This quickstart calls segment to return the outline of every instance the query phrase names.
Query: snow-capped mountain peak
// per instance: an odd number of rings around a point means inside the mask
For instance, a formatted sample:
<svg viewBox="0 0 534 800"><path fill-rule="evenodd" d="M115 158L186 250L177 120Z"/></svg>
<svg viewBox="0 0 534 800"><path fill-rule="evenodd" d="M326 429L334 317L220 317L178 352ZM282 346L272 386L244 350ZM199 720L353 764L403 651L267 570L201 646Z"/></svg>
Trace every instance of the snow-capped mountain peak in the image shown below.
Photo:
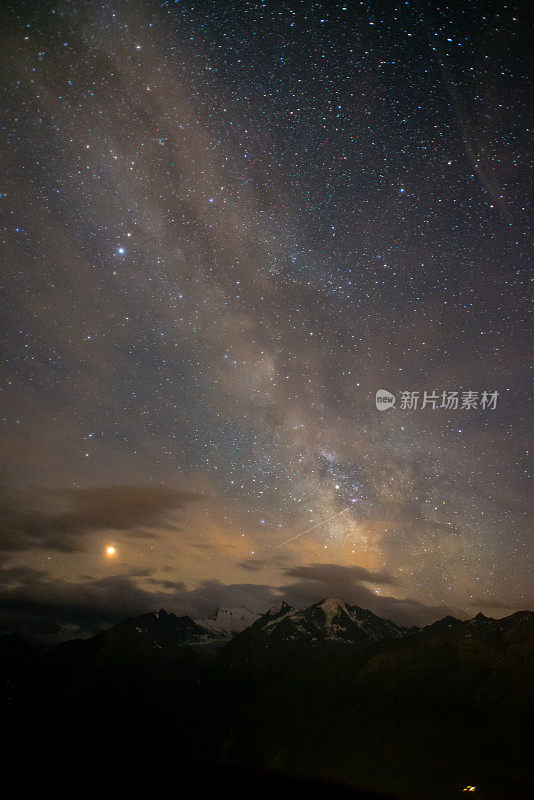
<svg viewBox="0 0 534 800"><path fill-rule="evenodd" d="M229 638L234 634L240 632L254 623L260 615L259 613L243 607L237 607L233 608L219 608L213 614L206 617L194 620L198 625L215 634Z"/></svg>
<svg viewBox="0 0 534 800"><path fill-rule="evenodd" d="M338 599L325 599L304 609L296 610L285 603L278 609L272 609L262 616L250 627L251 631L268 641L274 643L289 641L314 644L326 641L342 643L362 643L387 639L398 638L403 635L403 629L391 622L378 617L371 612L356 606L352 607Z"/></svg>

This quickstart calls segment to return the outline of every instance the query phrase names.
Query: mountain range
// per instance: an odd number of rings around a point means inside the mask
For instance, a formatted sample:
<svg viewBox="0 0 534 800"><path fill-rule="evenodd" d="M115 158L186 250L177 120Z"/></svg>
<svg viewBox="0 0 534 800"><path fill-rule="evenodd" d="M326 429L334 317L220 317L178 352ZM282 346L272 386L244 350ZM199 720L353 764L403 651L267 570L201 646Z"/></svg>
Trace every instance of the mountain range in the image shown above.
<svg viewBox="0 0 534 800"><path fill-rule="evenodd" d="M60 752L73 764L94 764L96 750L104 762L110 753L131 775L139 760L153 770L197 776L211 770L263 770L270 775L335 782L369 792L416 800L447 800L472 785L480 797L516 800L534 796L534 780L529 757L533 742L534 698L534 614L525 610L497 620L480 614L465 622L450 616L422 628L404 628L357 606L329 599L295 610L285 602L261 615L239 609L219 610L214 616L196 620L161 611L130 618L86 640L70 640L38 654L14 633L0 638L0 679L3 689L5 724L24 744L23 752L45 752L47 763Z"/></svg>

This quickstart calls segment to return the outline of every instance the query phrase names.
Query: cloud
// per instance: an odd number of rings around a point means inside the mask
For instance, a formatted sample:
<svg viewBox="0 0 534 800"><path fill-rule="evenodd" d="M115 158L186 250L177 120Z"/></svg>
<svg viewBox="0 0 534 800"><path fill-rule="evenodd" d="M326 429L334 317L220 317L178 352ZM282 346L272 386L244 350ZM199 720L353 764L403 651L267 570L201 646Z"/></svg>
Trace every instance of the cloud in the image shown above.
<svg viewBox="0 0 534 800"><path fill-rule="evenodd" d="M14 567L0 568L0 586L21 585L29 585L46 577L47 573L41 570L37 570L33 568L25 566L12 566Z"/></svg>
<svg viewBox="0 0 534 800"><path fill-rule="evenodd" d="M30 581L18 589L9 591L0 591L0 630L16 631L34 641L54 642L66 638L92 635L133 615L137 615L162 605L169 600L169 595L148 592L136 585L130 578L121 576L110 576L102 579L78 583L55 580Z"/></svg>
<svg viewBox="0 0 534 800"><path fill-rule="evenodd" d="M389 574L381 572L372 572L360 566L346 566L334 564L314 564L306 566L299 566L290 568L284 571L286 575L308 581L315 581L340 587L351 587L358 583L364 582L368 582L376 584L391 584L395 583L395 579Z"/></svg>
<svg viewBox="0 0 534 800"><path fill-rule="evenodd" d="M268 561L264 561L257 559L259 560L241 562L236 565L245 570L253 572L257 572L261 571L264 567L268 565Z"/></svg>
<svg viewBox="0 0 534 800"><path fill-rule="evenodd" d="M150 577L147 582L152 585L160 586L167 590L171 589L177 591L184 591L186 586L184 582L179 581L164 580Z"/></svg>
<svg viewBox="0 0 534 800"><path fill-rule="evenodd" d="M121 485L81 489L28 491L21 493L4 487L0 510L0 552L26 551L32 548L45 548L67 553L85 550L83 536L92 531L103 529L126 530L133 536L141 535L145 538L155 535L144 530L139 534L136 527L156 525L169 513L183 507L185 503L198 499L199 494L161 487Z"/></svg>
<svg viewBox="0 0 534 800"><path fill-rule="evenodd" d="M518 603L509 602L502 599L493 599L482 597L474 598L468 603L469 607L473 607L479 610L481 609L513 612L518 610ZM524 609L530 609L534 607L534 597L532 596L524 600L523 605Z"/></svg>

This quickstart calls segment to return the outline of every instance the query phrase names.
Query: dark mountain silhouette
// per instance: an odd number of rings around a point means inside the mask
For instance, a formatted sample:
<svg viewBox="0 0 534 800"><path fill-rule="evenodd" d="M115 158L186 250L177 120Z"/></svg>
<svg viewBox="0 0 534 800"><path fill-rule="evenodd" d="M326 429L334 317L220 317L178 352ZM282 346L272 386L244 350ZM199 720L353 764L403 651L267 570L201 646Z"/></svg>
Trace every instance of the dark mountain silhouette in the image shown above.
<svg viewBox="0 0 534 800"><path fill-rule="evenodd" d="M38 655L16 635L0 638L0 664L6 729L13 733L8 762L14 765L29 754L49 765L59 757L79 772L111 757L129 782L150 774L155 782L168 775L183 788L191 780L192 791L227 786L237 797L264 797L269 785L278 796L301 791L345 795L357 786L362 798L373 792L400 798L439 800L458 796L468 784L476 786L477 797L516 800L532 796L534 781L530 764L534 714L534 613L521 611L498 621L480 614L467 622L449 617L422 628L404 629L361 608L327 599L298 611L286 605L268 612L230 639L191 620L161 611L129 619L87 640L68 641Z"/></svg>

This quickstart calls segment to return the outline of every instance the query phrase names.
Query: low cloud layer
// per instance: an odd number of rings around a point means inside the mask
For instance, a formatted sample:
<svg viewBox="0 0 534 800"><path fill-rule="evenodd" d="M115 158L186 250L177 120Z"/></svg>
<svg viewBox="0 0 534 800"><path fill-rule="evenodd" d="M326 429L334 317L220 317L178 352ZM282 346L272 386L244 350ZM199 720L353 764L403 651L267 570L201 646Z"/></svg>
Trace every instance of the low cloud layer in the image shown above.
<svg viewBox="0 0 534 800"><path fill-rule="evenodd" d="M74 489L52 492L35 490L22 493L3 487L0 512L0 552L26 551L31 548L42 548L67 553L85 550L84 535L96 530L128 530L134 537L138 526L158 524L168 512L177 510L198 496L190 492L177 491L162 487L116 486L107 486L87 489ZM150 533L143 531L142 536L149 537Z"/></svg>

